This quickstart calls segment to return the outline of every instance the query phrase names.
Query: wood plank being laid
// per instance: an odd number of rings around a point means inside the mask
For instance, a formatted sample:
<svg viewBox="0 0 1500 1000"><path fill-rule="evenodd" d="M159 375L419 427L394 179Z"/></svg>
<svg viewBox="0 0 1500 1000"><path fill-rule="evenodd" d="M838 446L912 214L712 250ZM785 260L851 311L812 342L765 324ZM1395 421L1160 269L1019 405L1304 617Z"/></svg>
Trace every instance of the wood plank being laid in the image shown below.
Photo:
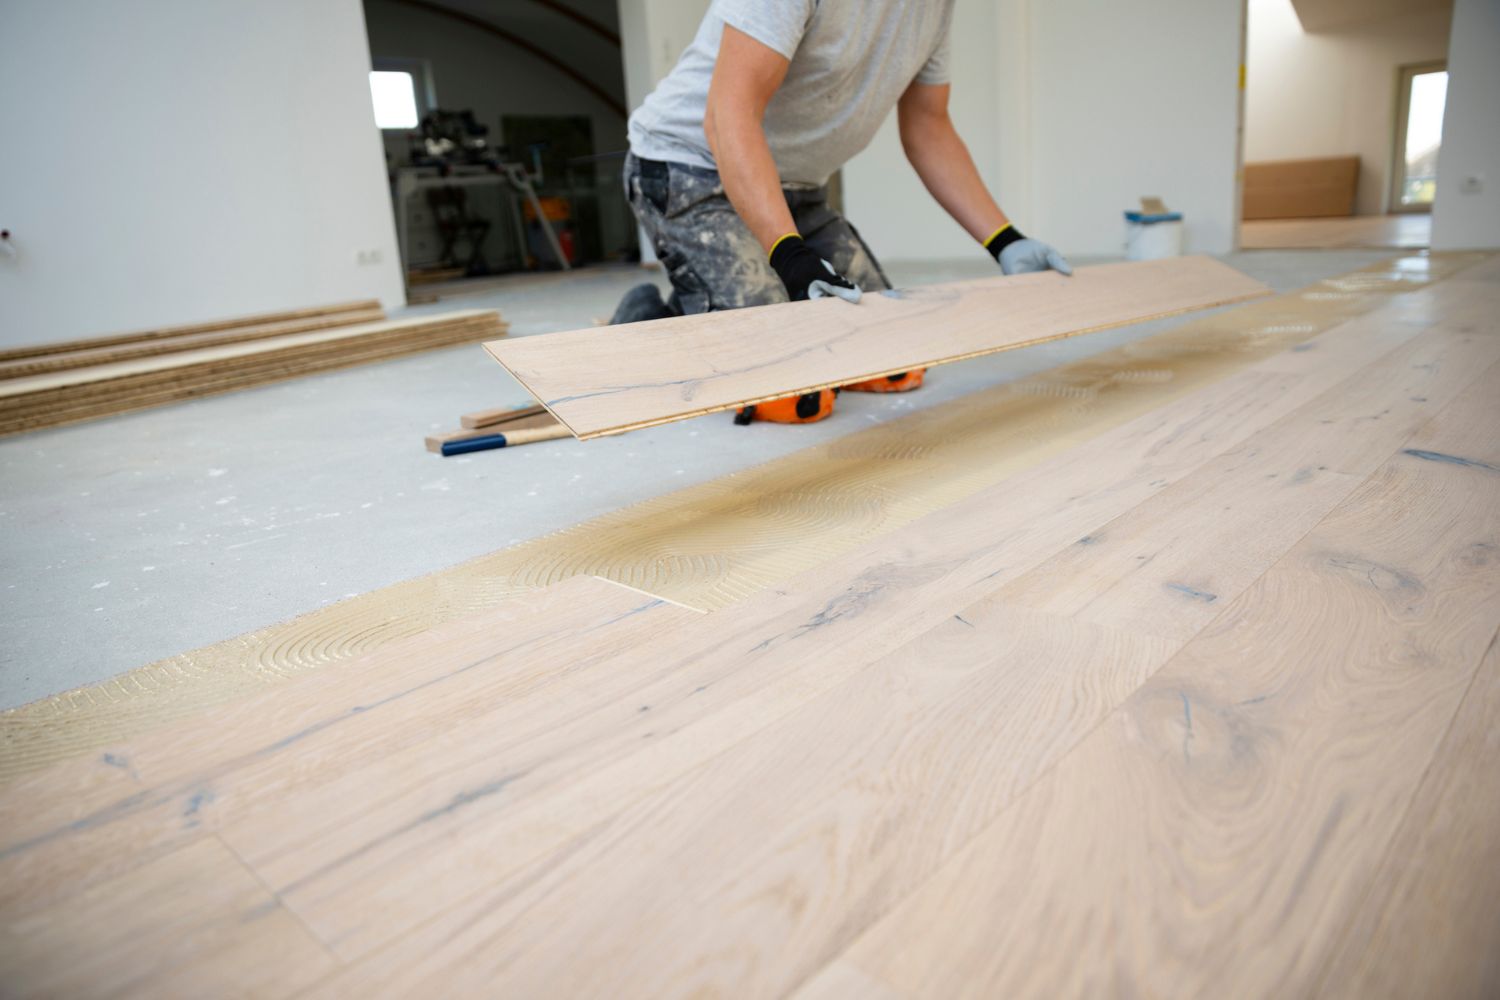
<svg viewBox="0 0 1500 1000"><path fill-rule="evenodd" d="M1346 929L1377 894L1381 864L1430 769L1500 622L1500 578L1493 565L1500 538L1500 367L1492 367L1107 720L922 887L846 950L839 959L911 996L1093 995L1316 995L1326 961ZM1461 969L1483 968L1486 954L1465 953ZM1424 947L1420 937L1393 943L1406 954ZM1494 839L1496 830L1470 830L1449 836ZM1488 822L1483 807L1469 817Z"/></svg>
<svg viewBox="0 0 1500 1000"><path fill-rule="evenodd" d="M0 990L6 997L252 997L291 996L334 971L337 963L321 945L215 837L199 838L126 874L94 883L61 904L42 907L19 920L7 913L0 923Z"/></svg>
<svg viewBox="0 0 1500 1000"><path fill-rule="evenodd" d="M895 293L866 295L857 307L834 299L783 304L538 336L486 344L486 349L581 439L631 430L864 379L1024 347L1117 326L1240 301L1269 293L1268 287L1208 257L1188 257L1080 268L1071 279L1049 272L908 289Z"/></svg>
<svg viewBox="0 0 1500 1000"><path fill-rule="evenodd" d="M20 359L52 356L78 351L133 344L205 333L313 318L379 311L380 302L370 299L302 309L250 315L219 320L96 337L74 339L57 343L41 344L0 350L0 363Z"/></svg>
<svg viewBox="0 0 1500 1000"><path fill-rule="evenodd" d="M1336 990L1352 997L1500 997L1500 841L1500 782L1495 781L1495 767L1500 758L1500 636L1497 632L1450 729L1389 848L1371 892L1354 917L1340 947L1323 974L1317 994L1330 995Z"/></svg>

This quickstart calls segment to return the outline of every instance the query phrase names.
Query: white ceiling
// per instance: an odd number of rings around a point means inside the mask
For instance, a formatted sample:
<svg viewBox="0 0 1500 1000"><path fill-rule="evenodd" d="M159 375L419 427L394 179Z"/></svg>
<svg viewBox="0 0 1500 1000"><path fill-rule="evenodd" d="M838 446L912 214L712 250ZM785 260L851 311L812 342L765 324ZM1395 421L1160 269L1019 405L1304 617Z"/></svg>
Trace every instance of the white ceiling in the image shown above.
<svg viewBox="0 0 1500 1000"><path fill-rule="evenodd" d="M1451 12L1454 0L1291 0L1304 29L1309 32L1345 30L1396 17L1426 13L1447 17Z"/></svg>

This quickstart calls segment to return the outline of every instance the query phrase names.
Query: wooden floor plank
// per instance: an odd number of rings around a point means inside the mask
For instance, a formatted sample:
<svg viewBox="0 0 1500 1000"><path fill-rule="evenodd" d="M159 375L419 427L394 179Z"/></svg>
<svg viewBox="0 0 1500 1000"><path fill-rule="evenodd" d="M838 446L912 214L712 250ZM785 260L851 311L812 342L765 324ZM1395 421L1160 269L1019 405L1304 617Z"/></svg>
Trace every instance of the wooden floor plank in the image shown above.
<svg viewBox="0 0 1500 1000"><path fill-rule="evenodd" d="M1500 760L1500 636L1497 632L1452 725L1375 876L1372 891L1354 915L1349 930L1321 979L1320 993L1370 998L1427 996L1479 1000L1500 996L1500 809L1500 781L1496 781L1496 765ZM1494 566L1500 556L1492 550L1472 555Z"/></svg>
<svg viewBox="0 0 1500 1000"><path fill-rule="evenodd" d="M1394 215L1304 219L1247 220L1241 224L1241 248L1246 250L1261 249L1302 249L1425 248L1431 243L1431 215L1424 213Z"/></svg>
<svg viewBox="0 0 1500 1000"><path fill-rule="evenodd" d="M560 642L577 651L598 639L609 624L606 654L613 642L632 642L699 616L605 581L579 577L512 601L482 615L438 627L349 663L332 666L263 696L230 705L133 744L56 766L6 787L0 817L0 912L11 917L171 850L257 807L257 803L306 783L333 781L346 769L365 763L376 748L384 755L440 733L488 710L487 697L512 696L528 684L568 683L566 672L553 672L558 656L550 650Z"/></svg>
<svg viewBox="0 0 1500 1000"><path fill-rule="evenodd" d="M891 294L870 294L857 307L838 300L792 303L553 334L485 344L490 353L581 439L616 433L811 390L1020 347L1268 294L1267 287L1208 257L1191 257L1080 268L1070 279L1051 272L914 288Z"/></svg>
<svg viewBox="0 0 1500 1000"><path fill-rule="evenodd" d="M0 914L0 992L7 997L142 997L289 997L327 976L337 964L309 932L272 897L252 874L214 837L202 837L131 872L92 885L79 895L21 916Z"/></svg>
<svg viewBox="0 0 1500 1000"><path fill-rule="evenodd" d="M1500 537L1500 446L1500 367L1494 367L1389 462L1058 766L903 904L858 940L840 959L912 996L1091 995L1311 994L1332 943L1369 897L1382 857L1500 622L1500 579L1491 565Z"/></svg>
<svg viewBox="0 0 1500 1000"><path fill-rule="evenodd" d="M524 996L545 986L586 995L607 988L601 974L629 981L633 995L715 992L737 986L754 993L780 993L833 956L857 926L879 914L1145 680L1191 633L1159 639L1016 609L999 596L969 607L888 657L825 692L690 774L667 754L702 762L708 745L689 730L675 734L681 746L611 767L599 779L603 788L643 787L629 772L685 777L591 832L579 822L577 845L555 860L461 904L441 907L399 947L381 950L337 987L472 975ZM1473 380L1474 362L1500 355L1500 340L1437 328L1340 385L1250 442L1227 469L1212 463L1184 480L1190 496L1227 479L1241 494L1256 490L1270 467L1291 474L1337 442L1359 436L1383 440L1386 456L1410 435L1412 419L1365 423L1393 398L1406 398L1413 370L1435 407ZM1281 535L1262 529L1236 583L1241 590L1361 480L1333 472L1294 484L1282 510L1253 505L1217 513L1228 536L1206 539L1199 557L1259 529L1269 511L1286 519ZM326 936L343 940L363 915L411 906L400 884L431 886L435 875L425 861L404 873L386 857L362 875L367 887L381 871L380 885L361 896L342 885L342 904L302 884L288 894L288 903ZM517 827L518 814L539 806L512 801L483 825L447 842L449 860L505 856L541 836L537 826ZM1178 528L1172 518L1157 517L1143 539L1172 540ZM553 819L566 814L576 787L548 796ZM610 916L629 904L641 908L629 926L610 929ZM1249 461L1267 451L1280 466ZM709 716L702 725L721 729L720 716ZM1308 450L1281 455L1294 440ZM1313 511L1299 527L1298 507ZM730 952L733 963L706 960ZM274 886L286 875L264 872Z"/></svg>
<svg viewBox="0 0 1500 1000"><path fill-rule="evenodd" d="M1106 525L1007 586L1002 593L1017 604L1098 623L1185 639L1195 634L1269 564L1266 553L1278 557L1471 381L1475 373L1500 360L1500 338L1477 329L1496 303L1485 298L1448 311L1446 319L1393 353L1360 369L1320 398Z"/></svg>

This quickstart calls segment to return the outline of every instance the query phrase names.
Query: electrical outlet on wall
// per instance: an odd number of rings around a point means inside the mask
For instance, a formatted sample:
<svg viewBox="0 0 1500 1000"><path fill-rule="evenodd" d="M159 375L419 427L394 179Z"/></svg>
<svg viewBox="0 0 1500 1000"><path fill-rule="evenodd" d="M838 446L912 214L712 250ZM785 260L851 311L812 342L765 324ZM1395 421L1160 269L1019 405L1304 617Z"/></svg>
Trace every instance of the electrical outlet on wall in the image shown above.
<svg viewBox="0 0 1500 1000"><path fill-rule="evenodd" d="M383 259L383 252L379 249L370 249L366 250L359 250L356 254L356 266L368 266L380 264Z"/></svg>

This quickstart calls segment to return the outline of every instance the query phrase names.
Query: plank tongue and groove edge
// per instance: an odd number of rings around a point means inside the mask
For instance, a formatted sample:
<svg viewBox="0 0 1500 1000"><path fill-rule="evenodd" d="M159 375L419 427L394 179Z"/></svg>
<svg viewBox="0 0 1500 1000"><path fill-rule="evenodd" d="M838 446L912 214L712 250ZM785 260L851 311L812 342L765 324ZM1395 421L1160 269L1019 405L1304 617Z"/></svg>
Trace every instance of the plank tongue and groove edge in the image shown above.
<svg viewBox="0 0 1500 1000"><path fill-rule="evenodd" d="M580 439L628 431L812 390L1033 345L1128 324L1237 302L1270 293L1267 286L1209 257L1188 257L1081 268L1070 278L1051 272L920 287L865 297L857 307L835 300L789 303L488 343L485 348Z"/></svg>

